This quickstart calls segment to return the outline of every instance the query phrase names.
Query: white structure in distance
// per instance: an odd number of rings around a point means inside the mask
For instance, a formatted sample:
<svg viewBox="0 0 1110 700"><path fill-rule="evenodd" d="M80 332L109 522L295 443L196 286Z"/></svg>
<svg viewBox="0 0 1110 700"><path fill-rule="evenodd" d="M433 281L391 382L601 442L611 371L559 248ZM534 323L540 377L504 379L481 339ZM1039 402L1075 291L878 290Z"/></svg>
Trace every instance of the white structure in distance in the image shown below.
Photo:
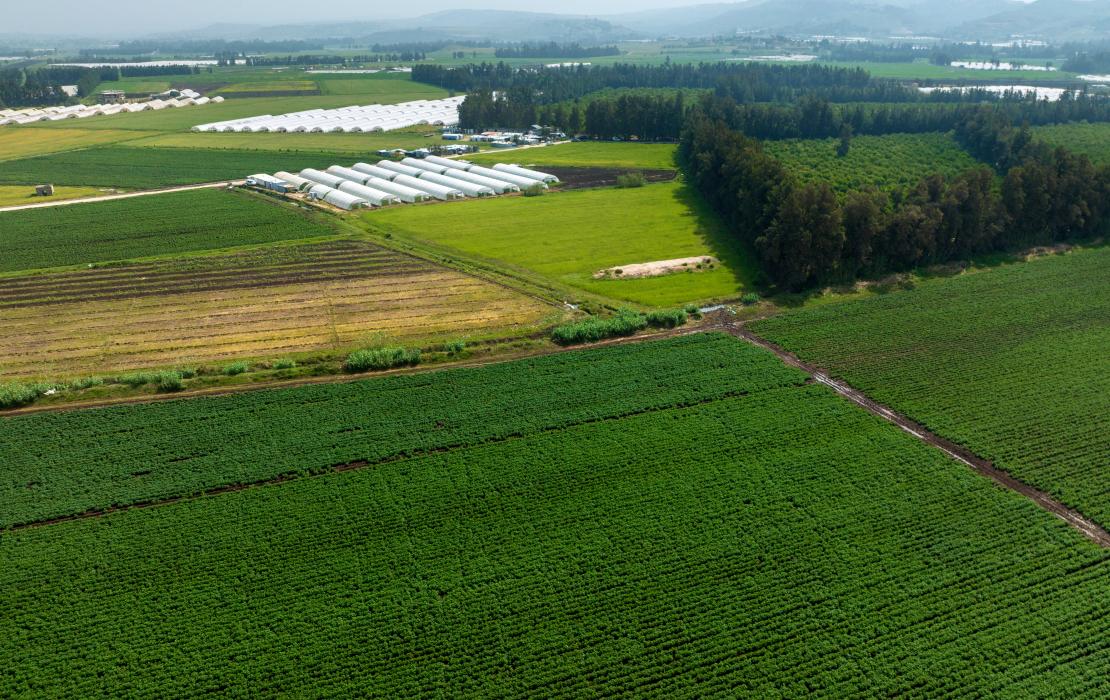
<svg viewBox="0 0 1110 700"><path fill-rule="evenodd" d="M234 132L251 133L266 132L289 133L357 133L389 131L411 126L424 125L447 127L457 126L459 122L458 107L466 96L459 96L437 100L420 100L391 105L377 104L329 109L314 109L280 115L263 115L233 120L197 125L191 129L196 132Z"/></svg>
<svg viewBox="0 0 1110 700"><path fill-rule="evenodd" d="M20 125L38 122L56 121L149 111L157 111L170 108L222 103L225 99L219 96L212 98L199 96L173 99L153 99L148 101L99 105L77 105L19 109L0 109L0 126L13 125Z"/></svg>

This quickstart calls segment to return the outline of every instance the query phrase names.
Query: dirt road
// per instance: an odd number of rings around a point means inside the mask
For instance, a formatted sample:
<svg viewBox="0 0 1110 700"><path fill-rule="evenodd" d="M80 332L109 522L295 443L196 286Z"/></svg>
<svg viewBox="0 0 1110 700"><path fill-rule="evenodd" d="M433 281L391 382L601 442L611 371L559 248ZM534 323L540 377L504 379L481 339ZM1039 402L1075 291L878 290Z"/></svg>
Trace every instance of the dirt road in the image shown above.
<svg viewBox="0 0 1110 700"><path fill-rule="evenodd" d="M63 200L38 202L33 204L27 204L4 207L0 207L0 213L5 212L46 208L125 199L186 191L217 188L244 184L243 180L236 180L180 186L175 187L140 191L121 194L78 198Z"/></svg>

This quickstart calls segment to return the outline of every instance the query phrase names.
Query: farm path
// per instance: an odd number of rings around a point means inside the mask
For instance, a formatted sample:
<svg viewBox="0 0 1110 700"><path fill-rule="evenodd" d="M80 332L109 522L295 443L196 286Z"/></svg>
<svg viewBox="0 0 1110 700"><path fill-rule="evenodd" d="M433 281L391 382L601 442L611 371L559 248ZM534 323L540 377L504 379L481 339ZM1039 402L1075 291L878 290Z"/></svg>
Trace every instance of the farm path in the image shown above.
<svg viewBox="0 0 1110 700"><path fill-rule="evenodd" d="M991 480L1001 487L1015 492L1033 501L1036 505L1058 517L1080 532L1084 536L1101 547L1110 548L1110 533L1099 525L1042 491L1020 481L969 450L932 432L909 418L875 401L849 385L830 376L818 368L804 362L792 353L744 328L741 323L720 324L720 329L774 353L787 365L803 370L812 376L815 381L827 386L839 394L873 414L895 425L907 433L932 446Z"/></svg>
<svg viewBox="0 0 1110 700"><path fill-rule="evenodd" d="M120 194L77 198L66 200L51 201L29 204L0 207L0 213L14 211L47 208L125 199L186 191L217 188L243 184L243 181L220 181L222 182L205 183L150 190L145 190Z"/></svg>

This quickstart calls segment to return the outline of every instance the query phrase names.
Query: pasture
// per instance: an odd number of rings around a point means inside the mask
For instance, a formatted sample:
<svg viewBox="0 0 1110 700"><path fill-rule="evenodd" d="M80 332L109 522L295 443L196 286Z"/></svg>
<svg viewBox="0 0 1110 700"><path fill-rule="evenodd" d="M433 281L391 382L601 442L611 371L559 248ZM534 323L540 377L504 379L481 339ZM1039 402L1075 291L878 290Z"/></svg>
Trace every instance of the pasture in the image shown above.
<svg viewBox="0 0 1110 700"><path fill-rule="evenodd" d="M518 163L525 166L618 168L632 170L651 170L674 169L676 146L672 144L593 142L576 142L533 148L528 148L467 155L462 158L476 163L489 164L505 162Z"/></svg>
<svg viewBox="0 0 1110 700"><path fill-rule="evenodd" d="M309 216L255 196L212 189L207 189L70 206L0 213L4 234L0 239L0 273L131 259L334 235L337 231L320 216Z"/></svg>
<svg viewBox="0 0 1110 700"><path fill-rule="evenodd" d="M1062 146L1073 152L1086 155L1097 165L1110 165L1110 123L1070 123L1064 124L1034 127L1033 132L1036 138L1053 146Z"/></svg>
<svg viewBox="0 0 1110 700"><path fill-rule="evenodd" d="M159 693L181 696L245 687L273 694L423 696L441 693L521 697L644 694L677 697L694 688L699 695L952 695L984 686L1017 698L1052 690L1071 697L1100 694L1110 649L1105 633L1110 557L1044 512L782 366L773 356L724 336L701 336L397 379L19 418L1 422L0 452L16 474L0 492L0 513L80 512L90 504L197 491L198 476L214 468L229 482L272 474L320 474L8 533L0 541L0 595L16 603L0 621L0 695L114 696ZM68 435L40 460L42 439Z"/></svg>
<svg viewBox="0 0 1110 700"><path fill-rule="evenodd" d="M338 153L347 153L349 160L363 160L374 163L378 158L374 151L385 148L408 148L412 149L441 144L435 129L426 126L380 133L205 133L188 132L172 133L150 137L129 143L129 146L149 148L226 149L245 151L294 151Z"/></svg>
<svg viewBox="0 0 1110 700"><path fill-rule="evenodd" d="M56 187L54 195L47 198L34 196L34 189L31 185L11 186L0 185L0 207L14 206L47 202L103 195L108 193L100 188L92 187Z"/></svg>
<svg viewBox="0 0 1110 700"><path fill-rule="evenodd" d="M1104 525L1110 525L1110 501L1105 474L1106 458L1110 453L1110 415L1105 411L1110 381L1110 249L1104 247L1042 258L965 275L925 279L914 289L792 312L752 324L752 330L840 377L867 394L988 459L1023 481L1046 491Z"/></svg>
<svg viewBox="0 0 1110 700"><path fill-rule="evenodd" d="M652 306L673 306L681 303L738 297L749 286L755 273L753 261L724 231L720 223L690 189L674 182L629 189L602 189L555 193L539 197L505 197L440 206L408 207L369 212L361 218L372 230L422 241L509 266L537 272L557 283L614 299ZM637 279L593 279L593 273L609 267L703 255L716 257L722 264L711 270Z"/></svg>
<svg viewBox="0 0 1110 700"><path fill-rule="evenodd" d="M840 193L871 187L887 190L915 185L923 178L936 173L951 176L981 165L948 134L925 133L921 134L894 134L879 136L857 136L852 138L848 154L842 158L837 156L839 139L820 139L764 141L763 146L766 152L777 159L802 182L827 183Z"/></svg>
<svg viewBox="0 0 1110 700"><path fill-rule="evenodd" d="M38 378L52 380L157 367L209 365L247 358L270 359L322 352L337 352L386 342L417 344L438 337L464 338L507 330L520 331L553 314L548 306L490 283L365 243L350 241L335 241L314 245L274 246L222 255L167 259L28 276L0 278L0 380ZM229 223L206 232L181 230L181 222L172 219L156 230L167 239L184 238L176 247L214 245L271 238L276 234L303 236L330 231L306 225L292 212L288 224L272 219L261 224L262 235L244 225L269 205L261 204L257 209L223 210ZM141 250L134 238L121 242L132 255Z"/></svg>
<svg viewBox="0 0 1110 700"><path fill-rule="evenodd" d="M15 127L10 126L0 128L0 161L16 160L32 156L117 143L143 138L147 133L115 129L102 130L75 128L40 129L29 127ZM71 124L74 120L65 120Z"/></svg>

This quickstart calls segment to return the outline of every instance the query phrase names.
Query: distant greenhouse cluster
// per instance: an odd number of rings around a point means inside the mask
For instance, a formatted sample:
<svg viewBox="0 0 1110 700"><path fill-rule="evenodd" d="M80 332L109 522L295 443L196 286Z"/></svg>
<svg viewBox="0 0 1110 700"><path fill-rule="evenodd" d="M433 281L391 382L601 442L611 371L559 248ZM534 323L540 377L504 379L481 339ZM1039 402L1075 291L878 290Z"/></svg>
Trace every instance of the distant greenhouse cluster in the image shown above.
<svg viewBox="0 0 1110 700"><path fill-rule="evenodd" d="M465 99L465 95L437 100L420 100L397 104L378 104L330 109L315 109L279 115L265 115L193 126L194 132L245 132L317 133L324 132L351 133L388 131L416 125L429 125L445 127L457 126L459 122L458 107Z"/></svg>
<svg viewBox="0 0 1110 700"><path fill-rule="evenodd" d="M546 189L548 185L559 181L555 175L510 164L498 164L489 169L464 161L429 156L423 159L405 158L400 162L381 160L376 164L356 163L350 167L334 165L323 171L307 168L296 174L286 172L254 175L246 179L248 184L286 194L299 192L345 210L433 200L449 201L472 197L483 197L518 192L532 188Z"/></svg>
<svg viewBox="0 0 1110 700"><path fill-rule="evenodd" d="M90 117L132 113L223 102L225 98L219 97L210 98L197 95L196 97L184 97L168 99L154 99L144 102L135 102L95 105L77 105L20 109L0 109L0 126L29 124L35 122L58 121L69 119L82 119Z"/></svg>

